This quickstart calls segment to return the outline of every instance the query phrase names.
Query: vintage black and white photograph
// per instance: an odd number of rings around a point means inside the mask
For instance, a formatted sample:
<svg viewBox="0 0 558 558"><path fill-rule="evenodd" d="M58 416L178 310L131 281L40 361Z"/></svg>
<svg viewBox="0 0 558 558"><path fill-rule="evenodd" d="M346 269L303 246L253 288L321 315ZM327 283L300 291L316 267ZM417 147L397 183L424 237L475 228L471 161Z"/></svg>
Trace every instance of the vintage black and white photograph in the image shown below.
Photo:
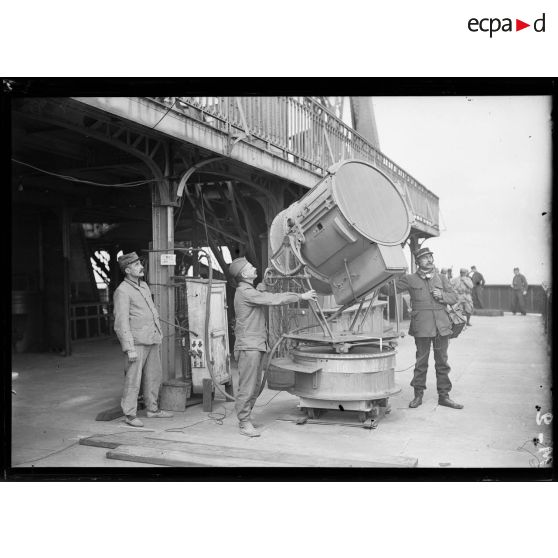
<svg viewBox="0 0 558 558"><path fill-rule="evenodd" d="M520 88L504 84L483 92L463 81L455 89L420 92L420 79L386 87L374 80L355 89L303 84L308 95L297 95L297 80L288 81L288 95L275 92L224 94L216 81L140 86L135 95L132 82L115 95L89 81L87 94L35 94L33 81L3 79L3 95L9 100L11 177L11 474L66 469L172 469L187 478L217 478L240 468L244 477L288 471L399 475L428 470L433 475L473 469L488 478L495 469L550 477L553 466L551 344L552 273L551 234L552 153L552 92L546 84Z"/></svg>

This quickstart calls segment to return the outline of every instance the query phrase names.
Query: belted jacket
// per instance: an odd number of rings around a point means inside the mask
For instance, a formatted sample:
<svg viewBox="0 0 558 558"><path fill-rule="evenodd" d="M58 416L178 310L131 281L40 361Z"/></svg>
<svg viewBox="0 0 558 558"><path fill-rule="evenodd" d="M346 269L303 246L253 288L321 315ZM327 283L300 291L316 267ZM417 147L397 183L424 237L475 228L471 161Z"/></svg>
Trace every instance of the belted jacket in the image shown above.
<svg viewBox="0 0 558 558"><path fill-rule="evenodd" d="M265 306L280 306L300 301L300 295L292 292L282 293L271 293L259 291L247 282L240 282L236 290L234 299L235 319L235 351L252 350L267 351L269 348L267 336L267 330L264 310Z"/></svg>
<svg viewBox="0 0 558 558"><path fill-rule="evenodd" d="M485 284L485 280L483 276L480 272L476 271L472 273L470 277L472 281L474 287L483 287Z"/></svg>
<svg viewBox="0 0 558 558"><path fill-rule="evenodd" d="M526 291L528 287L528 284L526 279L524 275L520 273L514 275L512 282L512 287L514 290L521 291Z"/></svg>
<svg viewBox="0 0 558 558"><path fill-rule="evenodd" d="M134 349L134 345L145 345L160 344L162 340L162 331L158 312L153 301L150 289L146 282L140 280L139 284L126 278L119 285L114 294L114 313L115 319L114 328L124 352Z"/></svg>
<svg viewBox="0 0 558 558"><path fill-rule="evenodd" d="M403 275L396 283L398 291L408 291L411 299L411 318L409 334L415 337L427 337L446 336L451 334L451 323L446 310L446 304L454 304L458 302L458 297L447 278L435 272L430 279L421 278L417 273ZM431 293L434 288L440 289L442 296L442 302L438 302Z"/></svg>

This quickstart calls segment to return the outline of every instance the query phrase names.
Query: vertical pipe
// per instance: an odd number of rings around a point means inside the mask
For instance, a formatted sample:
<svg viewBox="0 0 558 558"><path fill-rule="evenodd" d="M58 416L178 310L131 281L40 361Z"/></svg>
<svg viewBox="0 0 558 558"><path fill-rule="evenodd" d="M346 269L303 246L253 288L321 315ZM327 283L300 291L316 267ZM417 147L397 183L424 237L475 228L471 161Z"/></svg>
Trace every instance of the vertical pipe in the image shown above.
<svg viewBox="0 0 558 558"><path fill-rule="evenodd" d="M65 206L62 210L62 230L63 266L63 291L64 323L64 350L65 356L70 356L72 351L71 342L70 306L71 302L70 265L71 250L70 237L70 209Z"/></svg>
<svg viewBox="0 0 558 558"><path fill-rule="evenodd" d="M161 254L174 252L174 240L173 207L152 203L152 216L153 252L149 252L149 281L153 286L153 293L162 321L163 340L161 347L161 352L163 372L163 380L174 378L175 352L175 343L174 339L175 329L171 324L175 324L174 289L170 284L170 277L173 271L171 267L161 265ZM156 187L167 188L169 185L162 181Z"/></svg>

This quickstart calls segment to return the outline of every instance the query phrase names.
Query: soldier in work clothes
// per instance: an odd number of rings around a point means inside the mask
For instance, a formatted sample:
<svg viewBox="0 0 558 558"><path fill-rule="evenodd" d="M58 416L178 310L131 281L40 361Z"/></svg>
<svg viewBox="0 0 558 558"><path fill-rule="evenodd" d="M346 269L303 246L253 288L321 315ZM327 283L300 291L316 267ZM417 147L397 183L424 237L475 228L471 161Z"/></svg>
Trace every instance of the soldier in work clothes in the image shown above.
<svg viewBox="0 0 558 558"><path fill-rule="evenodd" d="M466 316L466 325L471 326L470 320L474 306L471 294L473 289L473 284L472 279L468 276L468 272L466 268L460 268L460 277L457 277L450 282L452 286L458 295L458 300Z"/></svg>
<svg viewBox="0 0 558 558"><path fill-rule="evenodd" d="M158 312L154 304L149 286L143 279L144 269L140 259L134 251L118 258L118 263L125 277L114 293L114 328L125 354L125 380L121 404L127 425L142 427L143 423L137 416L137 400L142 380L144 388L143 393L146 404L148 418L172 418L172 413L158 409L158 399L162 378L162 369L160 347L162 340L162 333Z"/></svg>
<svg viewBox="0 0 558 558"><path fill-rule="evenodd" d="M462 409L463 405L454 402L449 396L452 386L449 376L448 352L449 338L451 334L451 323L445 308L447 304L454 304L458 302L458 297L447 278L435 272L433 254L428 248L422 247L413 254L418 267L416 272L412 274L405 274L397 280L397 291L409 291L412 306L409 334L415 338L416 352L416 361L411 385L414 389L414 399L409 403L409 407L416 408L422 404L423 393L426 388L426 383L430 346L433 345L438 395L438 404L455 409Z"/></svg>
<svg viewBox="0 0 558 558"><path fill-rule="evenodd" d="M261 380L261 365L263 355L269 350L264 310L268 306L276 306L289 304L302 300L316 300L316 294L313 289L301 294L289 292L281 293L271 293L263 292L258 284L258 289L254 288L253 283L257 275L257 270L246 258L242 257L234 259L229 268L229 274L236 280L238 285L235 294L234 302L235 316L235 337L234 356L238 363L239 377L239 388L236 395L235 410L237 414L241 434L252 437L261 435L251 422L251 412L257 398Z"/></svg>

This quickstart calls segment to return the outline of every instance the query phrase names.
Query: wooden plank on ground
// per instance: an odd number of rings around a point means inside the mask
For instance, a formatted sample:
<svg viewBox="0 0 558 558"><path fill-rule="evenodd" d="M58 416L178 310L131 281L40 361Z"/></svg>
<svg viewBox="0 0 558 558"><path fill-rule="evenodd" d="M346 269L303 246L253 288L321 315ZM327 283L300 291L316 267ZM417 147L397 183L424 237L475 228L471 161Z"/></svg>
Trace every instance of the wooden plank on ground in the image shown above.
<svg viewBox="0 0 558 558"><path fill-rule="evenodd" d="M267 466L330 467L345 468L349 467L362 468L411 468L417 466L418 459L404 456L374 456L369 459L354 459L333 457L321 454L315 455L296 454L262 449L258 449L256 439L250 444L251 448L241 448L237 447L197 443L143 435L139 432L118 434L109 436L94 436L80 440L80 444L87 445L94 445L111 449L119 449L123 446L131 446L183 452L192 460L194 455L201 462L212 463L207 466L261 466L261 462ZM239 465L239 460L247 464Z"/></svg>
<svg viewBox="0 0 558 558"><path fill-rule="evenodd" d="M108 459L120 460L167 466L180 467L274 467L278 466L287 467L294 467L294 464L278 464L267 461L261 461L252 459L230 458L225 462L220 458L213 456L157 447L137 446L130 446L122 445L115 449L108 451L106 455Z"/></svg>
<svg viewBox="0 0 558 558"><path fill-rule="evenodd" d="M82 445L107 448L115 448L126 443L130 445L141 443L142 439L146 432L133 432L131 431L122 433L105 435L100 434L98 435L93 435L79 440L79 444Z"/></svg>

